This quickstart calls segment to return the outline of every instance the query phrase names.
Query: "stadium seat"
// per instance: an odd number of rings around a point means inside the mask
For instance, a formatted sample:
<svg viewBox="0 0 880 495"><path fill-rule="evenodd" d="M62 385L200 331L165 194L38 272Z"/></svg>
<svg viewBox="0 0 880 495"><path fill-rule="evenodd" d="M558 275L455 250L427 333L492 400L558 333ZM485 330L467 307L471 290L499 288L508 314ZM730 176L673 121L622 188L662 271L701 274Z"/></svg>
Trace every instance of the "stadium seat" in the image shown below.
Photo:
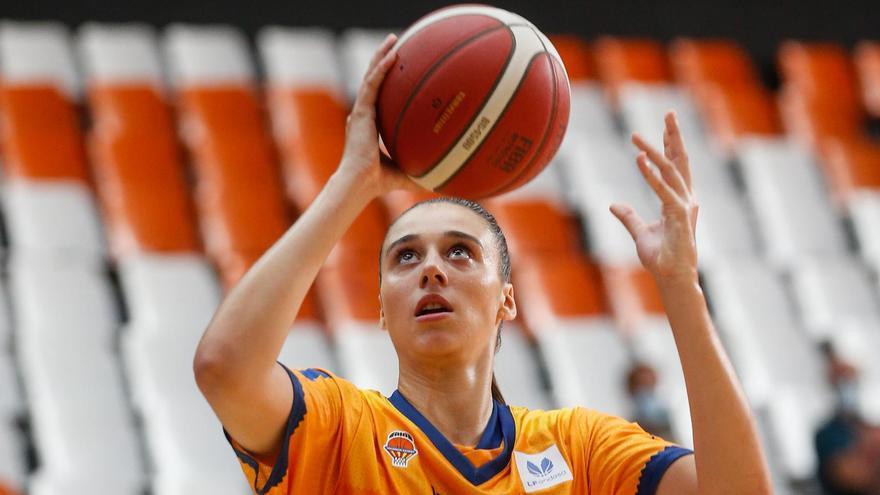
<svg viewBox="0 0 880 495"><path fill-rule="evenodd" d="M761 140L755 139L741 145L738 149L739 166L746 185L747 195L754 209L758 225L769 259L779 266L786 266L800 257L813 254L843 254L847 248L843 230L826 192L820 175L810 155L803 149L783 140Z"/></svg>
<svg viewBox="0 0 880 495"><path fill-rule="evenodd" d="M93 125L89 141L94 173L111 251L115 259L143 252L193 252L201 249L195 219L169 109L163 98L162 76L155 36L149 28L136 25L117 26L89 24L80 31L79 45L87 71L88 93Z"/></svg>
<svg viewBox="0 0 880 495"><path fill-rule="evenodd" d="M855 193L849 202L850 217L862 256L873 265L876 271L880 271L880 226L880 191L874 190L865 190Z"/></svg>
<svg viewBox="0 0 880 495"><path fill-rule="evenodd" d="M700 86L713 83L729 87L735 87L739 88L753 85L760 82L759 74L745 50L732 40L718 39L705 39L679 38L672 43L669 50L671 63L676 79L689 88L694 89Z"/></svg>
<svg viewBox="0 0 880 495"><path fill-rule="evenodd" d="M617 105L618 101L618 91L624 84L632 82L647 84L660 84L667 83L671 77L670 68L662 44L654 40L642 39L632 39L609 37L601 37L593 45L598 75L600 79L606 87L612 104Z"/></svg>
<svg viewBox="0 0 880 495"><path fill-rule="evenodd" d="M789 41L780 47L778 56L783 85L780 95L780 102L783 121L790 134L801 141L818 149L824 137L845 137L858 136L862 131L864 112L857 90L857 83L851 61L841 46L828 43L812 43Z"/></svg>
<svg viewBox="0 0 880 495"><path fill-rule="evenodd" d="M48 83L59 90L63 99L70 101L76 100L81 92L69 41L69 33L62 24L51 22L25 22L3 21L0 25L0 71L3 75L3 83L13 86L26 85L33 85L38 82Z"/></svg>
<svg viewBox="0 0 880 495"><path fill-rule="evenodd" d="M200 332L183 327L169 329L157 328L130 328L123 347L133 394L143 424L147 447L155 472L156 484L162 488L162 493L180 493L180 487L194 480L210 485L218 479L225 480L229 487L220 493L239 493L246 484L239 474L235 457L222 435L222 427L197 388L192 371L192 361Z"/></svg>
<svg viewBox="0 0 880 495"><path fill-rule="evenodd" d="M602 277L606 290L610 308L618 326L626 333L636 332L644 324L657 317L665 318L665 314L658 290L650 273L639 265L606 265L601 266Z"/></svg>
<svg viewBox="0 0 880 495"><path fill-rule="evenodd" d="M494 367L497 384L507 403L532 409L538 409L547 410L552 408L553 404L542 381L538 364L536 360L537 354L530 338L517 322L508 322L501 328L501 346L495 356Z"/></svg>
<svg viewBox="0 0 880 495"><path fill-rule="evenodd" d="M104 257L105 251L102 229L91 192L79 184L66 181L47 181L9 181L4 185L3 204L6 215L10 246L13 255L22 255L70 264L98 266Z"/></svg>
<svg viewBox="0 0 880 495"><path fill-rule="evenodd" d="M767 415L775 450L779 453L782 470L789 479L805 479L815 472L815 453L812 447L813 433L821 421L828 417L832 408L832 397L824 376L824 365L818 350L805 330L798 325L789 299L781 280L766 263L753 259L742 259L716 265L705 271L704 282L718 328L751 404L759 413Z"/></svg>
<svg viewBox="0 0 880 495"><path fill-rule="evenodd" d="M865 138L842 139L834 138L828 138L823 143L823 170L837 206L847 209L850 198L862 190L880 190L880 144Z"/></svg>
<svg viewBox="0 0 880 495"><path fill-rule="evenodd" d="M193 255L168 256L164 255L144 255L125 259L118 264L118 274L128 313L128 321L132 324L149 328L156 328L165 333L182 326L191 327L198 335L206 327L220 302L220 298L216 277L211 267L203 258Z"/></svg>
<svg viewBox="0 0 880 495"><path fill-rule="evenodd" d="M622 415L629 412L628 398L622 385L630 364L629 357L624 341L617 333L607 311L607 306L597 268L580 253L558 252L548 256L535 256L518 262L515 266L514 281L521 318L537 343L544 362L553 364L547 367L553 399L557 407L580 405ZM594 378L598 374L614 378L597 382Z"/></svg>
<svg viewBox="0 0 880 495"><path fill-rule="evenodd" d="M340 56L345 87L349 101L353 102L374 53L381 45L390 30L385 31L372 29L350 28L343 31L340 41Z"/></svg>
<svg viewBox="0 0 880 495"><path fill-rule="evenodd" d="M878 305L878 294L870 278L868 269L863 264L849 256L840 257L819 257L803 259L796 264L791 272L792 288L807 330L820 339L832 335L837 329L848 321L867 323L880 322L880 305Z"/></svg>
<svg viewBox="0 0 880 495"><path fill-rule="evenodd" d="M335 40L330 32L314 29L266 28L259 34L259 47L268 76L266 83L274 134L280 150L287 194L301 212L314 200L338 165L344 146L347 105L337 60Z"/></svg>
<svg viewBox="0 0 880 495"><path fill-rule="evenodd" d="M569 120L569 127L566 139L574 139L589 136L614 136L618 133L606 97L605 90L599 82L594 56L592 49L587 43L575 36L564 35L562 36L551 36L551 40L561 56L569 78L571 87L571 108Z"/></svg>
<svg viewBox="0 0 880 495"><path fill-rule="evenodd" d="M206 254L214 260L221 272L224 286L228 288L235 283L247 267L280 237L290 224L270 135L265 125L260 98L254 82L254 70L244 38L238 30L224 26L198 27L174 24L166 32L165 43L170 60L172 83L178 95L184 142L193 156L197 181L196 202L204 235Z"/></svg>
<svg viewBox="0 0 880 495"><path fill-rule="evenodd" d="M534 199L521 201L498 199L487 205L505 234L512 258L540 256L552 256L558 253L578 253L582 251L579 227L575 219L566 206L557 199Z"/></svg>
<svg viewBox="0 0 880 495"><path fill-rule="evenodd" d="M26 482L26 468L24 460L24 447L23 440L17 428L8 420L0 421L0 495L16 495L23 492Z"/></svg>
<svg viewBox="0 0 880 495"><path fill-rule="evenodd" d="M19 386L17 370L11 353L4 349L0 353L0 425L10 422L15 419L26 413L24 400Z"/></svg>
<svg viewBox="0 0 880 495"><path fill-rule="evenodd" d="M856 46L854 58L857 71L862 92L862 100L865 107L871 116L876 118L880 117L880 43L873 41L862 41Z"/></svg>

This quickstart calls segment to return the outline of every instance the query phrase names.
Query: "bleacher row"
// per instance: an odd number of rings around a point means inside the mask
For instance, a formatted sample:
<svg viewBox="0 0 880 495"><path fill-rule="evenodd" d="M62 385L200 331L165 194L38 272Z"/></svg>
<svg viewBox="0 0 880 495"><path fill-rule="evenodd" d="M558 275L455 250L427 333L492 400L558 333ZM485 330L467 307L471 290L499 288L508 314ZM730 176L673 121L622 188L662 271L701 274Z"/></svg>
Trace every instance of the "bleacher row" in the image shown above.
<svg viewBox="0 0 880 495"><path fill-rule="evenodd" d="M222 296L314 199L342 156L347 109L382 32L351 29L338 36L321 29L267 27L259 33L254 54L242 32L226 26L173 25L158 33L144 25L83 25L73 34L58 24L5 22L0 27L0 151L4 178L0 195L8 252L0 309L0 484L36 495L91 493L248 493L248 488L213 414L195 387L191 366L195 345ZM539 408L582 405L628 417L633 412L624 379L634 361L648 362L659 372L660 392L671 412L675 440L692 445L683 376L656 289L638 262L630 237L606 209L611 202L630 202L645 216L657 215L659 207L637 171L626 136L636 130L659 146L663 112L676 108L690 154L701 211L698 232L701 272L717 325L760 422L779 493L792 493L789 482L810 478L815 468L811 433L834 406L817 345L828 339L862 369L861 404L868 417L880 418L880 306L876 273L880 266L880 145L867 134L866 116L880 117L880 44L863 43L852 57L839 46L788 42L778 52L783 86L777 96L763 86L748 55L733 42L680 40L667 47L653 41L605 38L589 44L572 37L555 37L572 82L572 123L557 159L527 187L487 202L509 237L521 319L506 327L495 367L508 402ZM362 386L389 393L396 387L396 362L388 336L377 328L377 253L389 220L423 196L397 192L369 205L331 254L293 327L280 359L294 367L326 367ZM28 423L38 468L28 473L21 417Z"/></svg>

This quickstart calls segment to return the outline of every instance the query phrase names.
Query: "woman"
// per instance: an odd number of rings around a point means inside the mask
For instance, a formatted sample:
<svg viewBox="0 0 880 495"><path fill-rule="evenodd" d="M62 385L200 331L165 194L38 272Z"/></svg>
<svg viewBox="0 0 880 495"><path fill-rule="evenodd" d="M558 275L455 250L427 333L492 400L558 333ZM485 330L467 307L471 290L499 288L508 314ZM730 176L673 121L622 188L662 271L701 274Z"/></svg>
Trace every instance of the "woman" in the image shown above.
<svg viewBox="0 0 880 495"><path fill-rule="evenodd" d="M684 369L694 431L695 453L676 447L623 420L582 408L546 412L506 406L492 383L492 365L500 325L517 315L504 239L493 219L473 203L442 201L419 205L400 216L388 231L381 253L381 326L389 332L399 358L399 388L389 399L318 369L291 371L275 362L297 310L327 255L362 209L375 198L391 190L416 187L399 171L381 164L375 121L375 98L382 79L395 60L392 34L374 56L349 118L345 152L338 169L312 205L227 296L199 343L194 365L198 385L220 419L256 493L353 494L406 493L443 494L481 493L652 494L729 493L770 494L769 478L752 417L711 323L697 279L694 233L697 208L691 189L687 158L673 114L666 117L665 155L635 136L638 168L663 202L662 220L647 225L627 206L613 205L611 210L634 237L640 258L660 288Z"/></svg>

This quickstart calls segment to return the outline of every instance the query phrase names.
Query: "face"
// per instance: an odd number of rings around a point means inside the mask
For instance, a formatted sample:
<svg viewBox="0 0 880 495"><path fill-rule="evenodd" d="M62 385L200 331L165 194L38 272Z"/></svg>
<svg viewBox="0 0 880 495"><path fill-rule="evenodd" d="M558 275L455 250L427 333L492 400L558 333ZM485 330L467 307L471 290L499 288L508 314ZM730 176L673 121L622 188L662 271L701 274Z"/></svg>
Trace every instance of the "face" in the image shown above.
<svg viewBox="0 0 880 495"><path fill-rule="evenodd" d="M446 203L434 203L417 207L398 219L386 236L381 262L382 282L380 289L381 327L388 330L401 361L413 358L435 358L446 357L467 362L494 355L497 329L501 321L514 319L516 312L512 285L502 281L499 271L500 260L493 235L482 217L463 206Z"/></svg>

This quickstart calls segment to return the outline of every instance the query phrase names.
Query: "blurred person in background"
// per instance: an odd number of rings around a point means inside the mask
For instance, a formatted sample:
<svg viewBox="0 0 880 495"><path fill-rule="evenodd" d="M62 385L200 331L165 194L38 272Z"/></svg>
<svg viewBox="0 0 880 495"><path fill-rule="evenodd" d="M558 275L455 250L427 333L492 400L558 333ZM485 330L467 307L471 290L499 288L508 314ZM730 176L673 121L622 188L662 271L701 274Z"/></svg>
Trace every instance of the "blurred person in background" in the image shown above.
<svg viewBox="0 0 880 495"><path fill-rule="evenodd" d="M880 495L880 427L871 424L864 419L860 412L859 395L859 370L837 353L830 341L822 344L822 351L826 361L828 379L834 391L835 399L835 410L831 417L820 427L815 436L815 446L819 462L818 475L821 485L828 495Z"/></svg>
<svg viewBox="0 0 880 495"><path fill-rule="evenodd" d="M643 363L636 363L630 370L627 376L627 389L633 403L633 420L637 423L646 431L656 436L671 440L673 439L668 411L656 389L658 378L653 368Z"/></svg>

